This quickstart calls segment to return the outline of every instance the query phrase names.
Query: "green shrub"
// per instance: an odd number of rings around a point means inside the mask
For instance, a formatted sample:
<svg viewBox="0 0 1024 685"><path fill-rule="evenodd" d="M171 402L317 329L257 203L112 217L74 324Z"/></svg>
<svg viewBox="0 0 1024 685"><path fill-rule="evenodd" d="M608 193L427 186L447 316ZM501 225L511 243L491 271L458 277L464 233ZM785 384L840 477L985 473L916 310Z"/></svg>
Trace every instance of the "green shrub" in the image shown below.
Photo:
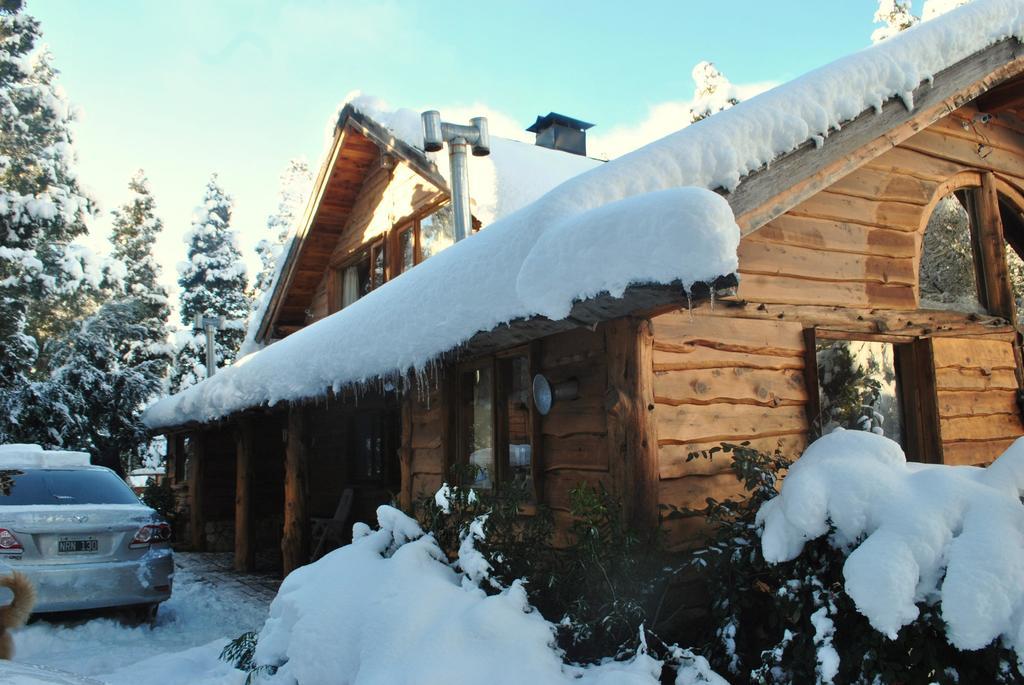
<svg viewBox="0 0 1024 685"><path fill-rule="evenodd" d="M157 512L172 525L172 532L174 532L177 513L175 496L168 479L164 479L159 485L151 476L147 481L141 497L142 501Z"/></svg>
<svg viewBox="0 0 1024 685"><path fill-rule="evenodd" d="M547 619L558 626L558 642L571 661L586 662L612 656L627 658L639 649L641 626L650 645L660 645L657 635L677 617L669 591L679 567L671 564L656 535L640 536L625 525L620 498L602 487L579 486L570 492L572 522L567 540L556 546L552 512L529 502L529 494L519 486L510 486L496 492L474 490L467 487L449 486L441 503L433 496L423 497L415 507L423 528L434 535L453 560L472 523L482 517L482 539L473 544L491 566L490 578L494 584L483 589L494 592L517 579L523 579L532 605ZM463 467L453 473L456 482L472 482L472 475ZM528 516L521 515L525 508L532 510Z"/></svg>
<svg viewBox="0 0 1024 685"><path fill-rule="evenodd" d="M715 527L704 548L694 553L691 563L705 572L712 600L710 632L706 636L704 654L719 673L729 674L734 685L749 683L777 684L826 682L880 685L952 685L956 683L1017 684L1024 678L1014 652L997 643L972 653L958 650L948 643L938 605L919 603L920 617L902 629L894 641L873 629L844 591L843 566L847 554L828 545L828 536L809 542L797 560L772 566L763 559L755 514L762 504L776 495L778 481L790 463L780 455L761 454L748 446L723 444L722 450L732 454L734 471L749 493L743 501L709 502L707 515ZM827 665L836 656L838 669L833 679Z"/></svg>

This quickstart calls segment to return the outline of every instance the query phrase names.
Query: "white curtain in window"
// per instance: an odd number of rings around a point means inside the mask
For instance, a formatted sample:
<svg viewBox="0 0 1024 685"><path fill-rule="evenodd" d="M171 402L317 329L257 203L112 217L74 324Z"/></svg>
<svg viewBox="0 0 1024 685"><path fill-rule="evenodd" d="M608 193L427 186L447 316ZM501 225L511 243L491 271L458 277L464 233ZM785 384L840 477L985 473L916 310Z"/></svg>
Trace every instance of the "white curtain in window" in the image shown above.
<svg viewBox="0 0 1024 685"><path fill-rule="evenodd" d="M342 284L342 308L349 306L359 298L359 279L358 268L355 266L350 266L344 270Z"/></svg>

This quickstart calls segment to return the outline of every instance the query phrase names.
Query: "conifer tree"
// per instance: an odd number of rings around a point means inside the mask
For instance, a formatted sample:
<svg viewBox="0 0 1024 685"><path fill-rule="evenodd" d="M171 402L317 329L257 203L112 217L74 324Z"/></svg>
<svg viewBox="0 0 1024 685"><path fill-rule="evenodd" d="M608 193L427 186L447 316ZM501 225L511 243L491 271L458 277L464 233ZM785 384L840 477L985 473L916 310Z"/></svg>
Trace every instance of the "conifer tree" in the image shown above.
<svg viewBox="0 0 1024 685"><path fill-rule="evenodd" d="M123 475L131 466L139 464L146 447L146 429L141 420L141 410L161 390L168 363L167 352L155 354L144 351L151 346L152 324L139 314L145 311L145 304L137 297L121 297L102 304L98 311L81 322L72 333L55 345L52 376L46 381L34 385L47 401L36 406L59 406L67 410L58 422L50 420L50 441L88 451L94 464L106 466ZM45 419L38 416L36 423L43 426Z"/></svg>
<svg viewBox="0 0 1024 685"><path fill-rule="evenodd" d="M162 380L173 357L169 339L168 321L170 314L167 292L158 282L160 268L153 255L155 240L163 228L161 220L155 215L155 203L143 171L139 170L128 183L132 198L113 212L113 228L111 238L113 256L125 265L123 297L131 301L140 322L145 328L145 337L123 358L126 365L148 360L158 362L154 370Z"/></svg>
<svg viewBox="0 0 1024 685"><path fill-rule="evenodd" d="M885 25L877 29L871 35L872 42L877 43L890 37L918 23L920 19L912 14L909 0L879 0L878 7L873 19L875 23L881 23Z"/></svg>
<svg viewBox="0 0 1024 685"><path fill-rule="evenodd" d="M258 302L261 297L271 287L277 263L282 253L289 234L304 208L312 182L312 176L308 163L303 159L292 159L280 176L280 180L277 210L267 218L267 228L272 238L260 240L255 249L261 261L261 269L255 278L253 288L255 301Z"/></svg>
<svg viewBox="0 0 1024 685"><path fill-rule="evenodd" d="M738 104L739 100L731 83L711 62L702 61L693 68L692 75L695 85L694 97L691 106L691 123L695 123L704 119L717 112L722 111Z"/></svg>
<svg viewBox="0 0 1024 685"><path fill-rule="evenodd" d="M81 192L72 169L74 161L69 128L74 116L57 85L49 54L35 50L40 34L38 21L22 12L22 0L0 0L0 436L0 442L20 439L20 417L26 401L31 400L30 381L48 376L48 365L40 353L47 342L66 332L81 314L95 308L102 289L118 274L72 240L86 233L85 216L92 211L89 199Z"/></svg>
<svg viewBox="0 0 1024 685"><path fill-rule="evenodd" d="M180 341L172 378L172 391L177 392L205 378L205 335L191 331L196 313L225 317L227 328L216 332L215 358L218 368L233 362L245 334L245 326L250 307L246 289L246 269L237 245L235 232L230 229L232 199L220 188L215 174L208 183L202 205L195 210L191 231L185 236L188 243L187 261L179 264L180 310L182 323L188 332Z"/></svg>
<svg viewBox="0 0 1024 685"><path fill-rule="evenodd" d="M152 253L153 244L161 228L144 176L139 172L129 184L134 196L115 212L111 239L114 255L127 264L121 290L57 341L51 342L50 376L29 385L20 428L23 439L47 445L70 447L90 452L93 463L106 466L122 473L140 462L147 445L145 428L141 421L141 411L164 384L172 354L167 338L169 309L165 291L157 282L159 270Z"/></svg>
<svg viewBox="0 0 1024 685"><path fill-rule="evenodd" d="M277 210L267 218L267 228L271 233L271 238L258 241L255 249L261 261L261 269L254 280L250 315L244 340L239 351L240 356L257 350L256 336L270 296L279 263L284 257L290 242L289 236L304 209L312 181L312 175L305 159L292 159L281 174Z"/></svg>

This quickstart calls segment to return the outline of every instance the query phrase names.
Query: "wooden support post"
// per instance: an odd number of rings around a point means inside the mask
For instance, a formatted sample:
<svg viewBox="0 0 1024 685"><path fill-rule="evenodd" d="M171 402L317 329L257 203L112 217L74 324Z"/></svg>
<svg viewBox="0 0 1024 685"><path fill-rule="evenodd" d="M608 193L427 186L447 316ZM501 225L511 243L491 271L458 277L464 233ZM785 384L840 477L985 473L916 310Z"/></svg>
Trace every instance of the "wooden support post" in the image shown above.
<svg viewBox="0 0 1024 685"><path fill-rule="evenodd" d="M606 325L606 340L608 357L607 434L611 475L617 482L617 489L623 498L624 513L628 523L638 531L652 531L657 528L659 520L658 502L659 496L658 445L655 423L652 416L655 407L653 391L653 330L649 320L619 319Z"/></svg>
<svg viewBox="0 0 1024 685"><path fill-rule="evenodd" d="M250 418L242 418L236 426L236 471L234 565L235 571L250 572L255 569L255 557L253 503L252 497L255 441L255 421Z"/></svg>
<svg viewBox="0 0 1024 685"><path fill-rule="evenodd" d="M532 399L528 404L529 408L529 426L531 450L531 477L533 485L533 495L537 503L544 502L544 461L543 438L543 417L537 409ZM532 381L542 370L541 364L543 351L542 340L536 340L530 343L529 354L529 377Z"/></svg>
<svg viewBox="0 0 1024 685"><path fill-rule="evenodd" d="M982 173L982 186L974 195L972 217L976 263L979 280L979 292L989 313L1015 322L1015 306L1008 272L1001 216L999 206L995 175L990 172Z"/></svg>
<svg viewBox="0 0 1024 685"><path fill-rule="evenodd" d="M807 328L803 330L804 352L804 378L807 396L806 410L808 425L807 437L810 442L821 436L822 423L819 388L817 357L817 337L815 328Z"/></svg>
<svg viewBox="0 0 1024 685"><path fill-rule="evenodd" d="M191 546L194 551L205 551L205 475L207 456L207 436L201 432L197 432L190 435L191 457L188 477L189 485L189 501Z"/></svg>
<svg viewBox="0 0 1024 685"><path fill-rule="evenodd" d="M308 508L308 458L305 441L305 417L301 406L291 406L288 413L286 446L285 451L284 520L282 543L281 541L283 570L285 577L296 568L309 562L309 546L310 524Z"/></svg>
<svg viewBox="0 0 1024 685"><path fill-rule="evenodd" d="M343 292L343 269L330 268L327 273L326 281L327 310L329 315L338 311L342 308Z"/></svg>
<svg viewBox="0 0 1024 685"><path fill-rule="evenodd" d="M414 400L413 394L414 390L411 384L417 382L413 380L403 393L401 404L401 439L399 451L400 473L401 480L400 487L399 502L401 509L407 513L412 514L412 462L413 456L412 443Z"/></svg>
<svg viewBox="0 0 1024 685"><path fill-rule="evenodd" d="M165 479L172 485L178 482L176 477L180 462L184 459L184 455L180 452L180 443L177 435L172 433L165 435L166 443L165 474Z"/></svg>

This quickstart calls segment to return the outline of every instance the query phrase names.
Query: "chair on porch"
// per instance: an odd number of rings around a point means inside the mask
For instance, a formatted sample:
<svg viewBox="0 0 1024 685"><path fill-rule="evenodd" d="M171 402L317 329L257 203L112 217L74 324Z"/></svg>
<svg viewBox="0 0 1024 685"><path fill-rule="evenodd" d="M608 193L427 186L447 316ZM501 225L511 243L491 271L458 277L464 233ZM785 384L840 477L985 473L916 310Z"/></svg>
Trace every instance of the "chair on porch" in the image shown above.
<svg viewBox="0 0 1024 685"><path fill-rule="evenodd" d="M346 488L340 496L336 510L332 518L311 518L312 526L312 539L317 540L310 562L315 561L327 551L326 546L329 540L337 547L343 544L346 536L346 523L352 508L354 493L353 488Z"/></svg>

